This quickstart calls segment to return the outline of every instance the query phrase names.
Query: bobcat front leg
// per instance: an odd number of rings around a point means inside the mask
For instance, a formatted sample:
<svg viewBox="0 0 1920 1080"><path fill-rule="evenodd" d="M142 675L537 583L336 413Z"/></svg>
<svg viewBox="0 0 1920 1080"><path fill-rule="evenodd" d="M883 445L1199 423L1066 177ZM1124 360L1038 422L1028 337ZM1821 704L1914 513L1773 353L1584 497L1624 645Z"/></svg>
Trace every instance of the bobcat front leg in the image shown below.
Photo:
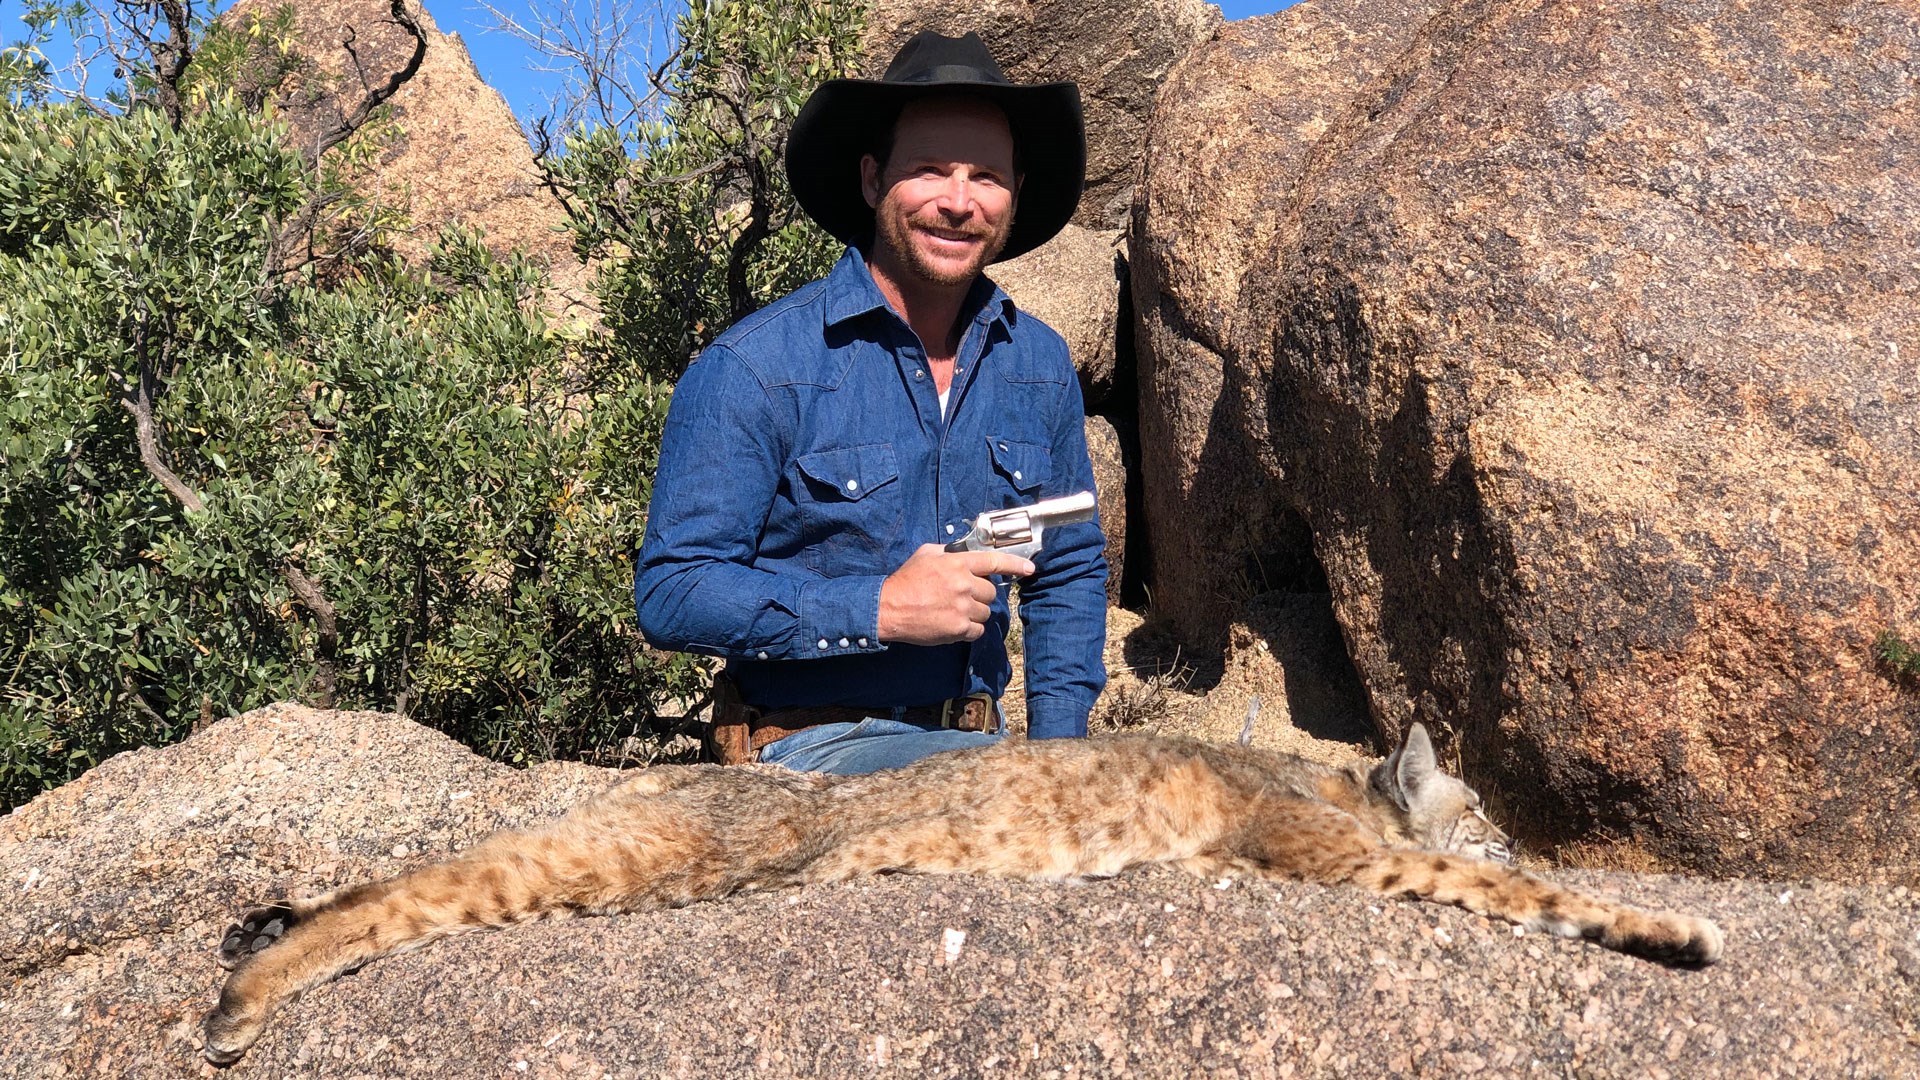
<svg viewBox="0 0 1920 1080"><path fill-rule="evenodd" d="M1389 847L1347 813L1329 804L1289 798L1266 798L1250 803L1238 827L1224 836L1221 844L1198 860L1213 869L1245 868L1267 877L1354 885L1385 896L1410 896L1452 905L1540 931L1589 940L1622 952L1676 965L1701 966L1717 961L1724 947L1721 931L1710 921L1670 912L1650 912L1579 893L1498 862L1463 855Z"/></svg>
<svg viewBox="0 0 1920 1080"><path fill-rule="evenodd" d="M1581 893L1500 863L1448 854L1402 850L1383 850L1353 868L1351 883L1384 895L1411 895L1503 919L1528 929L1592 941L1618 951L1669 964L1698 967L1717 962L1724 948L1723 934L1712 921L1671 912L1648 911Z"/></svg>

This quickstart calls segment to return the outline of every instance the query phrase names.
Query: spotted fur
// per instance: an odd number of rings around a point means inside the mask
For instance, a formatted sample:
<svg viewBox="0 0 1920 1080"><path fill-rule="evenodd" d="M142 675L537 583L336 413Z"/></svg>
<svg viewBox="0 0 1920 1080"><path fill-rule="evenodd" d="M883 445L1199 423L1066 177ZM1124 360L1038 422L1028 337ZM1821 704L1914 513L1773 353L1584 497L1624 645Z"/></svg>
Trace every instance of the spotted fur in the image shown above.
<svg viewBox="0 0 1920 1080"><path fill-rule="evenodd" d="M1508 866L1507 838L1480 813L1478 795L1438 769L1427 733L1416 725L1406 746L1372 768L1337 770L1278 753L1187 739L1139 736L1001 744L989 749L941 754L895 772L834 778L767 767L655 767L624 781L544 828L496 835L454 858L392 879L250 911L225 935L220 960L235 969L204 1025L206 1057L219 1064L235 1060L258 1039L275 1010L304 991L369 961L466 931L541 919L672 907L738 893L894 871L1058 880L1108 876L1145 863L1175 864L1207 876L1247 875L1353 885L1379 894L1431 900L1683 966L1712 963L1722 951L1722 934L1711 922L1678 914L1640 910L1572 891Z"/></svg>

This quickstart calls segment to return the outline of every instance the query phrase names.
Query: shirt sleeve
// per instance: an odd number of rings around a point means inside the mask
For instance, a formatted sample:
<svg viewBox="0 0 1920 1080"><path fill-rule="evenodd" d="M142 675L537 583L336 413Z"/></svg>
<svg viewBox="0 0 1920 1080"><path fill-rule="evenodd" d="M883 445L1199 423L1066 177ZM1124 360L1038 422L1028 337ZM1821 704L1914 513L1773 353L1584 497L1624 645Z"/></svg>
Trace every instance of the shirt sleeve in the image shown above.
<svg viewBox="0 0 1920 1080"><path fill-rule="evenodd" d="M1097 519L1048 531L1035 562L1036 574L1022 582L1019 612L1023 626L1029 738L1085 737L1091 710L1106 681L1103 655L1106 631L1106 565L1103 534ZM1061 342L1062 361L1069 371L1052 418L1052 477L1041 493L1048 498L1094 490L1095 484L1085 439L1083 410L1078 382Z"/></svg>
<svg viewBox="0 0 1920 1080"><path fill-rule="evenodd" d="M638 625L646 640L655 647L742 659L816 658L851 651L877 651L881 576L856 575L831 578L773 572L755 567L759 531L768 517L786 456L785 429L766 390L750 370L724 346L715 345L692 364L676 386L669 407L634 585ZM837 642L860 642L846 651Z"/></svg>

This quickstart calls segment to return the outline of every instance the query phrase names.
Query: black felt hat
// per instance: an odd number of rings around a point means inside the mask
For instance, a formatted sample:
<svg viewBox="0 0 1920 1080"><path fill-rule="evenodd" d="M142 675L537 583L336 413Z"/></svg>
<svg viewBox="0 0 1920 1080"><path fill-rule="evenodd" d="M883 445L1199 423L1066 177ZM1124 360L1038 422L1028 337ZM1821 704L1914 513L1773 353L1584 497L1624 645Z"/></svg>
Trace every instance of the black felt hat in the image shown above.
<svg viewBox="0 0 1920 1080"><path fill-rule="evenodd" d="M1024 178L1009 239L997 262L1025 253L1052 238L1071 218L1083 188L1086 152L1081 103L1075 83L1015 84L1008 81L980 37L972 31L956 39L923 30L903 44L880 80L835 79L818 86L798 115L787 142L786 163L790 184L801 207L833 236L849 244L866 245L873 234L873 212L861 193L860 160L885 142L903 106L926 97L965 95L997 103L1008 118Z"/></svg>

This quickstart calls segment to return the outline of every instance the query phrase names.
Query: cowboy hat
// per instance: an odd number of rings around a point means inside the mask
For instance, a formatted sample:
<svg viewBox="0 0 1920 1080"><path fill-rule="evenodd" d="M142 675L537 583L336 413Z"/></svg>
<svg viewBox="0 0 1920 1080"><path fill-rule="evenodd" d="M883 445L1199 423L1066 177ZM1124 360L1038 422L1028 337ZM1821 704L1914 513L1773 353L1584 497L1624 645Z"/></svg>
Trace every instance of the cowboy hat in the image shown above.
<svg viewBox="0 0 1920 1080"><path fill-rule="evenodd" d="M786 171L798 203L818 223L840 241L862 247L871 241L874 211L863 198L860 171L861 156L877 151L908 101L937 96L972 96L997 104L1007 116L1024 176L1008 241L996 261L1013 258L1048 241L1071 219L1084 183L1085 139L1079 94L1075 83L1015 84L1008 81L978 34L970 32L956 39L923 30L903 44L880 80L832 79L817 87L797 116L786 146Z"/></svg>

